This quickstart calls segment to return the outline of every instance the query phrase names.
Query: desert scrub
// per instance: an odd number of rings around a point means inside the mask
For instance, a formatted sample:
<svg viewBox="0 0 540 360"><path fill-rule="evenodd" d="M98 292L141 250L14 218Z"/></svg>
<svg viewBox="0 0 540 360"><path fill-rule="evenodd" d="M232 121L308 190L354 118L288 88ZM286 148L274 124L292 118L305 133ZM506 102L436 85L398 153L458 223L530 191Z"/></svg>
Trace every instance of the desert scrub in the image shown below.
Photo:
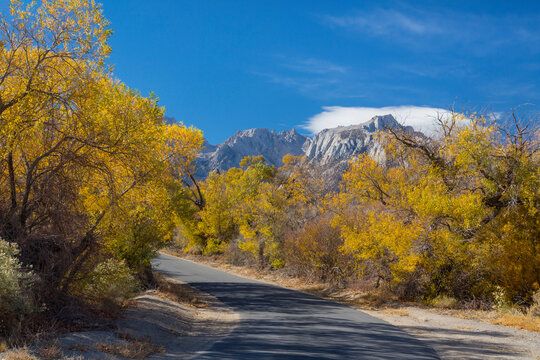
<svg viewBox="0 0 540 360"><path fill-rule="evenodd" d="M164 353L165 349L161 346L155 345L151 339L147 337L137 337L127 333L119 333L117 338L124 340L123 342L103 342L96 344L96 349L102 352L131 359L145 359L150 355L158 353Z"/></svg>
<svg viewBox="0 0 540 360"><path fill-rule="evenodd" d="M495 306L496 312L494 318L490 321L494 324L508 326L524 330L540 332L540 290L537 290L532 296L532 304L526 309L513 305L507 301L498 301L498 299L505 299L503 295L495 296Z"/></svg>
<svg viewBox="0 0 540 360"><path fill-rule="evenodd" d="M32 287L34 279L32 272L25 270L18 259L19 250L16 244L8 243L0 237L0 338L9 335L12 331L12 327L21 322L25 317L36 310L33 300L32 291Z"/></svg>
<svg viewBox="0 0 540 360"><path fill-rule="evenodd" d="M540 290L538 290L533 294L532 299L532 303L528 310L528 314L531 316L540 318Z"/></svg>
<svg viewBox="0 0 540 360"><path fill-rule="evenodd" d="M29 352L29 350L25 348L20 348L22 349L17 349L9 350L3 353L2 355L2 359L5 360L38 360L38 358Z"/></svg>
<svg viewBox="0 0 540 360"><path fill-rule="evenodd" d="M454 309L458 307L458 300L452 297L451 297L444 295L440 295L428 302L428 304L436 308L445 309Z"/></svg>
<svg viewBox="0 0 540 360"><path fill-rule="evenodd" d="M208 307L210 305L208 301L204 299L200 292L186 284L156 272L153 273L154 279L158 296L164 298L192 306L200 308Z"/></svg>
<svg viewBox="0 0 540 360"><path fill-rule="evenodd" d="M73 286L72 291L74 295L82 296L89 301L97 305L103 310L109 310L114 311L123 305L124 302L135 295L139 289L139 285L137 281L126 264L122 261L114 259L108 259L98 264L90 274Z"/></svg>

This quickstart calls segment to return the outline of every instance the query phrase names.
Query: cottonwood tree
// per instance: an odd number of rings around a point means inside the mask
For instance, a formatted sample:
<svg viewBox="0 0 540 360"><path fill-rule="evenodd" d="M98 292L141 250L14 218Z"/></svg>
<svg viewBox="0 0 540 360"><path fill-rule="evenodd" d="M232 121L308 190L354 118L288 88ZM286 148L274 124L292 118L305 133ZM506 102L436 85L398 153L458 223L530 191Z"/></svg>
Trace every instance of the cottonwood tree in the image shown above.
<svg viewBox="0 0 540 360"><path fill-rule="evenodd" d="M171 167L173 177L180 180L182 186L182 190L186 191L185 197L196 206L199 210L203 209L206 203L198 181L195 177L197 172L196 159L203 147L204 139L202 131L192 127L188 127L181 124L168 125L166 133Z"/></svg>
<svg viewBox="0 0 540 360"><path fill-rule="evenodd" d="M539 176L538 132L529 125L522 126L518 118L514 116L513 129L503 128L480 117L472 116L464 123L457 114L453 117L439 122L441 137L428 138L396 129L389 129L384 137L386 154L391 159L392 166L381 164L367 156L362 156L351 162L350 168L344 177L344 189L337 202L342 212L334 221L340 225L344 239L344 249L356 256L360 264L379 268L379 276L388 283L401 284L405 295L414 296L434 296L446 294L462 299L478 297L489 298L496 285L501 286L510 301L527 301L538 287L540 266L538 232L540 197L538 190Z"/></svg>
<svg viewBox="0 0 540 360"><path fill-rule="evenodd" d="M174 153L180 157L190 157L197 145L171 134L163 120L163 110L154 96L144 97L115 80L106 63L106 57L110 51L107 41L111 31L99 7L89 0L40 1L24 5L22 1L12 0L9 15L3 14L0 20L0 194L0 234L6 241L19 243L21 259L38 273L45 288L68 293L72 283L91 271L95 264L105 258L118 258L134 268L148 263L151 254L166 236L171 226L169 195L167 189L171 139L184 147Z"/></svg>

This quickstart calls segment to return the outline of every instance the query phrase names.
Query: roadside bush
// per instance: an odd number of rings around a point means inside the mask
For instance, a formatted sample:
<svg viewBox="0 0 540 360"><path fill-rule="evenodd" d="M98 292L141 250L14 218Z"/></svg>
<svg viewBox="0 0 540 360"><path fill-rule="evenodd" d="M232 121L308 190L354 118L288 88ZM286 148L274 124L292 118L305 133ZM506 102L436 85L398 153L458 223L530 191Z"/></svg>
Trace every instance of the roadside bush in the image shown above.
<svg viewBox="0 0 540 360"><path fill-rule="evenodd" d="M0 238L0 338L10 334L10 329L27 315L35 311L32 294L33 277L32 273L24 269L18 259L19 250L16 244L11 244Z"/></svg>
<svg viewBox="0 0 540 360"><path fill-rule="evenodd" d="M166 215L160 216L161 212L155 210L150 207L147 209L135 211L131 214L125 216L125 222L108 242L108 249L113 253L115 258L120 259L143 283L148 285L152 283L151 266L151 260L156 254L157 250L163 247L169 238L174 228L174 224Z"/></svg>
<svg viewBox="0 0 540 360"><path fill-rule="evenodd" d="M73 288L74 295L78 295L97 305L101 309L107 311L116 311L126 300L135 295L138 289L138 283L125 262L114 259L109 259L98 264L93 270L85 279L78 282Z"/></svg>
<svg viewBox="0 0 540 360"><path fill-rule="evenodd" d="M528 313L532 316L536 317L540 317L540 290L537 290L532 297L533 302L528 311Z"/></svg>
<svg viewBox="0 0 540 360"><path fill-rule="evenodd" d="M321 217L307 223L301 230L287 233L284 247L285 259L288 267L293 273L311 278L336 284L343 284L349 278L353 271L354 267L352 259L349 255L344 254L340 249L343 243L339 229L332 226L329 219Z"/></svg>
<svg viewBox="0 0 540 360"><path fill-rule="evenodd" d="M9 350L3 353L2 355L3 355L2 359L5 360L38 360L38 358L31 354L27 348L21 348L19 349Z"/></svg>
<svg viewBox="0 0 540 360"><path fill-rule="evenodd" d="M238 245L241 238L235 238L228 243L224 249L223 254L226 262L233 265L240 266L247 266L256 267L257 263L256 259L252 253L241 250Z"/></svg>
<svg viewBox="0 0 540 360"><path fill-rule="evenodd" d="M458 307L458 302L455 298L443 295L440 295L435 298L431 300L430 304L433 306L437 308L446 309L453 309Z"/></svg>

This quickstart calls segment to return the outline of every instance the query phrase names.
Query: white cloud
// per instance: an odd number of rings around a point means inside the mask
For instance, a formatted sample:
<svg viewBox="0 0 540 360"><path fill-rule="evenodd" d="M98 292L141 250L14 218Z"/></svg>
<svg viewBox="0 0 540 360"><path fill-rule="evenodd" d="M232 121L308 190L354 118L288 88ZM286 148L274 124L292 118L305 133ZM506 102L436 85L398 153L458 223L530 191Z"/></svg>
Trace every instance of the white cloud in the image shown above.
<svg viewBox="0 0 540 360"><path fill-rule="evenodd" d="M397 106L376 108L370 107L351 107L333 106L323 107L324 111L310 118L303 127L315 134L324 129L364 123L368 121L375 116L379 116L391 114L400 123L407 126L411 126L416 130L420 131L426 134L433 134L435 130L435 119L439 116L449 116L451 112L442 108L424 107L406 105L404 106Z"/></svg>
<svg viewBox="0 0 540 360"><path fill-rule="evenodd" d="M537 25L540 18L539 13L497 15L468 13L442 8L431 10L407 5L392 9L376 8L345 15L327 15L321 17L323 23L329 26L341 28L371 36L381 38L430 51L439 52L443 49L448 52L450 47L458 46L457 51L468 51L481 56L495 52L500 52L501 48L519 46L528 48L536 53L539 49L540 32Z"/></svg>
<svg viewBox="0 0 540 360"><path fill-rule="evenodd" d="M314 58L307 58L305 59L297 59L283 63L282 66L289 69L296 71L305 73L318 74L326 74L339 73L343 74L347 72L349 68L328 61Z"/></svg>
<svg viewBox="0 0 540 360"><path fill-rule="evenodd" d="M366 31L376 36L393 34L394 33L402 34L404 32L417 35L431 34L440 32L440 29L435 22L427 20L430 18L417 17L392 9L376 9L372 11L360 13L355 16L345 16L341 17L335 16L327 16L326 20L331 24L346 28L362 31Z"/></svg>

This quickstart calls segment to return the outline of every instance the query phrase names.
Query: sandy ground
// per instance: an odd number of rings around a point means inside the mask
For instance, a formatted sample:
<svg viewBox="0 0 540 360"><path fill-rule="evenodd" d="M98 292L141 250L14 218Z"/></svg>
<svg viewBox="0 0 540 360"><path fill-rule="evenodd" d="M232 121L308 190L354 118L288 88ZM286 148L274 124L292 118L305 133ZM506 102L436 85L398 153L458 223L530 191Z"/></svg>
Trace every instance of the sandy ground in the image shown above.
<svg viewBox="0 0 540 360"><path fill-rule="evenodd" d="M386 321L403 329L432 346L443 360L472 359L540 359L540 333L526 331L498 325L489 324L478 320L457 318L452 316L439 314L431 311L414 307L408 307L397 310L397 315L387 311L361 310L371 315Z"/></svg>
<svg viewBox="0 0 540 360"><path fill-rule="evenodd" d="M154 290L150 290L132 300L132 305L125 310L122 317L110 325L107 330L96 330L68 333L47 342L24 349L16 349L9 352L0 354L0 359L16 359L55 358L67 360L92 359L104 359L108 360L132 358L143 359L189 359L209 348L213 343L227 336L237 325L239 318L233 311L211 295L197 291L196 298L204 303L203 307L197 307L168 299L167 294ZM36 357L14 356L19 351ZM48 353L42 352L48 348Z"/></svg>
<svg viewBox="0 0 540 360"><path fill-rule="evenodd" d="M94 331L71 333L58 339L61 343L64 356L82 359L123 359L123 357L101 352L97 350L100 344L120 344L128 342L130 338L145 338L157 347L161 349L161 353L155 353L147 358L152 359L188 359L200 352L205 350L215 342L228 335L233 329L238 321L237 315L215 299L208 308L196 308L157 296L156 291L149 291L135 299L135 306L128 308L123 317L115 324L116 329L108 331Z"/></svg>
<svg viewBox="0 0 540 360"><path fill-rule="evenodd" d="M98 351L99 344L120 344L128 342L130 338L145 338L164 352L150 355L148 359L187 359L206 349L216 341L226 336L234 327L238 319L235 313L221 304L213 303L211 307L205 308L196 308L160 297L153 291L148 291L143 295L136 298L134 307L130 307L116 324L116 329L109 331L94 331L71 333L58 339L62 345L64 356L85 359L123 359L123 357Z"/></svg>

